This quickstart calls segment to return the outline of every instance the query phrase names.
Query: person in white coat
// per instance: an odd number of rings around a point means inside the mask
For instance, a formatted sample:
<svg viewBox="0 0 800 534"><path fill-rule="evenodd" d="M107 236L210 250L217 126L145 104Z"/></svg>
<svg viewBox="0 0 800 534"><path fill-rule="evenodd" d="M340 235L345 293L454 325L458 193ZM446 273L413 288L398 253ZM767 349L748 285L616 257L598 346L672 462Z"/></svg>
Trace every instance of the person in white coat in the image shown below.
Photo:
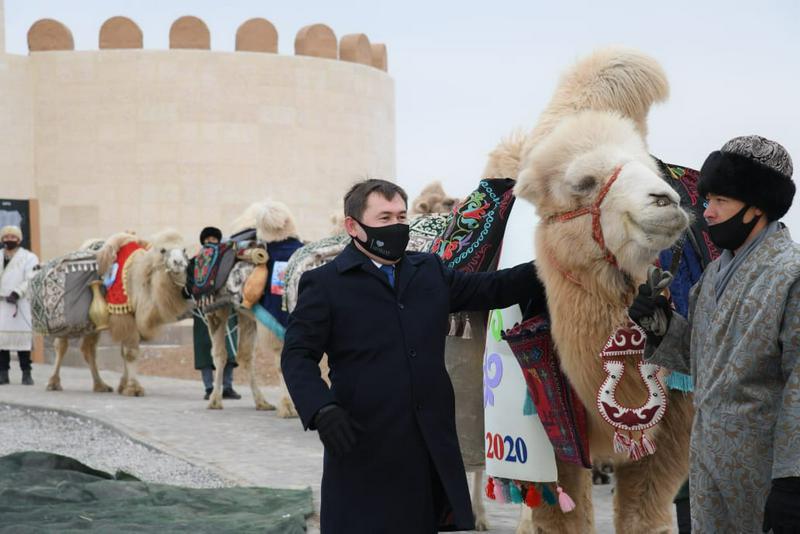
<svg viewBox="0 0 800 534"><path fill-rule="evenodd" d="M0 238L4 247L2 263L0 263L0 385L9 384L10 354L11 350L17 352L22 373L22 385L33 385L31 370L32 327L30 302L27 298L28 283L39 263L37 256L21 246L22 236L21 228L15 226L5 226L0 231Z"/></svg>

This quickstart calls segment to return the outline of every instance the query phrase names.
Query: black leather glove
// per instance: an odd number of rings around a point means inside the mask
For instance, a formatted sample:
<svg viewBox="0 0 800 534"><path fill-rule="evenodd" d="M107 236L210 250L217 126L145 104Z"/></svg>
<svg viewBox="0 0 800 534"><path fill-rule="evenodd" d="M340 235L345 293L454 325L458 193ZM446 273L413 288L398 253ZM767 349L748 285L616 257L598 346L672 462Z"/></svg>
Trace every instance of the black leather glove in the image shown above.
<svg viewBox="0 0 800 534"><path fill-rule="evenodd" d="M638 289L638 293L628 310L628 314L631 320L643 329L648 335L648 341L655 341L660 342L663 333L658 334L652 330L658 310L662 310L668 326L672 316L672 310L669 302L666 297L659 293L654 298L650 285L646 284L641 284Z"/></svg>
<svg viewBox="0 0 800 534"><path fill-rule="evenodd" d="M11 304L16 304L20 298L18 293L14 292L11 293L11 294L6 297L6 301Z"/></svg>
<svg viewBox="0 0 800 534"><path fill-rule="evenodd" d="M344 456L352 450L357 441L357 433L364 430L361 426L352 419L346 411L337 405L331 404L321 408L315 416L314 420L320 439L327 450L336 456Z"/></svg>
<svg viewBox="0 0 800 534"><path fill-rule="evenodd" d="M800 534L800 477L788 477L772 480L772 487L767 499L764 513L763 532L771 531L775 534Z"/></svg>

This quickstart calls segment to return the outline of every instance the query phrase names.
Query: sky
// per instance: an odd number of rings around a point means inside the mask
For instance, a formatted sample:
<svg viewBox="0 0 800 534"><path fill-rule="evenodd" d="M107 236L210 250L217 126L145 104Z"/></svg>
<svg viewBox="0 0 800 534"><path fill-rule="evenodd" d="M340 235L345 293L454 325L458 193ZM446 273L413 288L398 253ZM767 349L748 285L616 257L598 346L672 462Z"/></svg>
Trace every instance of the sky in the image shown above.
<svg viewBox="0 0 800 534"><path fill-rule="evenodd" d="M412 196L433 179L441 180L449 194L460 196L472 190L485 164L487 153L505 136L517 129L530 130L551 96L561 72L594 49L611 44L636 48L656 58L663 65L672 86L669 100L650 111L648 142L652 153L667 161L699 169L706 156L734 136L757 133L782 143L800 167L800 1L796 0L677 0L657 2L642 0L559 0L368 1L143 0L5 0L6 51L27 54L26 33L31 24L42 17L57 18L72 30L76 49L96 49L99 26L112 15L131 17L143 30L145 48L167 49L169 28L176 18L189 14L202 18L211 30L211 50L232 51L237 27L251 17L267 17L279 32L279 53L292 55L295 32L305 25L320 22L330 25L337 35L366 32L371 41L387 44L389 72L396 84L396 179ZM800 238L800 198L786 220Z"/></svg>

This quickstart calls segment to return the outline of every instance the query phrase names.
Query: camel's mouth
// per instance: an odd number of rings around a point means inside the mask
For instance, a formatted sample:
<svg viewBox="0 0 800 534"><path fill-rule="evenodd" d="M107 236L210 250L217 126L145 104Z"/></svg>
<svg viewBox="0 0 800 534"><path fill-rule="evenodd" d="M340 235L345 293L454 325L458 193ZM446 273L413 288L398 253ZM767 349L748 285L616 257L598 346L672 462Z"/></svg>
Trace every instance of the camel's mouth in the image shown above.
<svg viewBox="0 0 800 534"><path fill-rule="evenodd" d="M686 229L689 223L688 217L682 209L676 207L670 214L664 214L657 217L644 217L640 214L637 216L630 213L626 214L630 236L637 243L657 252L669 247L675 242Z"/></svg>

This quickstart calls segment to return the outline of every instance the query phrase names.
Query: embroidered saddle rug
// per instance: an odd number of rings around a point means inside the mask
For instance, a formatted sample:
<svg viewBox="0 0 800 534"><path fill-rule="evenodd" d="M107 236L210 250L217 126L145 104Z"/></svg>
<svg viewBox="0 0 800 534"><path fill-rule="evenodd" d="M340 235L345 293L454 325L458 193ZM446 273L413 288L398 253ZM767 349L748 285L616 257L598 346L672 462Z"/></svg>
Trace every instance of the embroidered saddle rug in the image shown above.
<svg viewBox="0 0 800 534"><path fill-rule="evenodd" d="M189 284L191 294L196 300L214 292L225 284L235 261L235 251L232 243L226 241L225 243L204 245L198 254L192 259L190 272L191 280Z"/></svg>
<svg viewBox="0 0 800 534"><path fill-rule="evenodd" d="M146 249L138 241L132 241L122 246L117 253L116 262L117 266L117 275L112 284L108 287L106 298L108 305L108 311L112 314L124 314L131 313L132 309L129 302L126 284L126 273L130 258Z"/></svg>
<svg viewBox="0 0 800 534"><path fill-rule="evenodd" d="M563 461L579 465L586 468L591 468L591 461L589 451L587 418L586 411L560 367L560 361L551 337L549 318L543 314L526 320L503 333L502 337L508 343L522 370L529 392L544 428L558 458Z"/></svg>

